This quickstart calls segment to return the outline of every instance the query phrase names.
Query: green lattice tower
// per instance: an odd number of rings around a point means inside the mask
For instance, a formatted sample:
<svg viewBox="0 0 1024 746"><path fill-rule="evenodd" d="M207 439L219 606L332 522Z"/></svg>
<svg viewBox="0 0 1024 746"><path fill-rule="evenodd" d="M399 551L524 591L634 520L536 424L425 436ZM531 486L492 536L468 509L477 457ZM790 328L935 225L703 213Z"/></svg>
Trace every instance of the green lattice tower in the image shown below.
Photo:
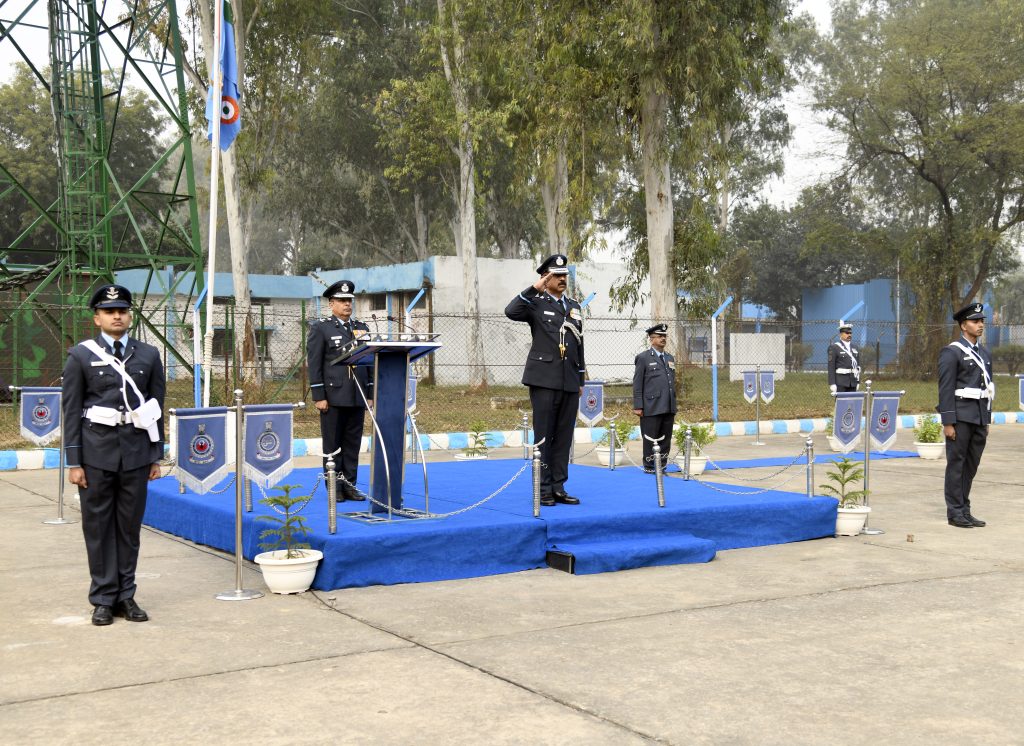
<svg viewBox="0 0 1024 746"><path fill-rule="evenodd" d="M174 0L131 0L105 16L95 0L49 0L44 4L38 0L4 3L0 11L0 44L15 48L49 98L54 132L56 198L37 195L15 169L0 161L0 207L5 199L16 202L22 230L0 247L0 303L11 303L0 308L0 358L11 361L11 372L5 375L0 361L0 377L19 383L49 382L59 371L65 348L89 328L88 313L81 310L95 286L113 280L116 270L141 269L143 290L135 299L146 311L135 316L141 334L184 363L181 328L188 327L185 310L173 304L175 292L190 295L203 287L202 258L179 25ZM144 92L160 114L167 143L152 163L133 163L129 179L117 155L125 144L117 123L127 85ZM40 365L40 348L50 361Z"/></svg>

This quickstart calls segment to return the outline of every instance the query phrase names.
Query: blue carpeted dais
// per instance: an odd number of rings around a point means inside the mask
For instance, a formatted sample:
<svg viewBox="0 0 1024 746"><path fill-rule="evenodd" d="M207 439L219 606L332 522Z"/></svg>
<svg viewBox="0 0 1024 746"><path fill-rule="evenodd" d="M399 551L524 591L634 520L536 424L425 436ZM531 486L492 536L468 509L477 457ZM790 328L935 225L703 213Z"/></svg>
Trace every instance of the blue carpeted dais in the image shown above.
<svg viewBox="0 0 1024 746"><path fill-rule="evenodd" d="M718 550L776 544L834 535L836 500L778 491L759 492L746 486L710 484L673 478L664 479L666 508L658 508L654 477L632 467L616 469L571 465L568 491L582 500L580 506L543 507L539 520L532 517L531 469L527 467L510 486L478 507L443 518L416 520L399 518L387 523L368 524L341 517L342 511L367 511L367 502L340 502L336 534L328 535L326 490L322 485L302 513L312 531L308 543L325 553L313 585L320 590L348 587L455 579L526 570L545 566L549 548L573 552L578 575L655 565L710 561ZM179 494L177 480L167 477L152 483L145 516L146 525L227 551L234 551L234 486L220 494ZM454 513L483 499L506 483L524 466L521 460L428 463L431 513ZM243 554L250 559L260 552L258 534L269 524L256 518L270 510L258 503L259 489L254 489L254 511L243 515ZM406 465L405 506L424 510L422 466ZM308 491L320 472L312 468L296 470L282 482L301 485ZM359 487L365 491L369 469L361 466Z"/></svg>

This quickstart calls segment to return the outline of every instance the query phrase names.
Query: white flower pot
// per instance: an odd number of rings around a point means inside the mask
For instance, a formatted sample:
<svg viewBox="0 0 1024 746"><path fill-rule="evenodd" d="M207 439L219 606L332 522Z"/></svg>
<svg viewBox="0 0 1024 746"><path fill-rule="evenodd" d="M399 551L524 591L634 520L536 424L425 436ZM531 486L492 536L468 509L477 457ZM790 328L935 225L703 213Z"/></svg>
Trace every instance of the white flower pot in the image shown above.
<svg viewBox="0 0 1024 746"><path fill-rule="evenodd" d="M702 474L706 467L708 459L706 456L692 453L690 459L690 476L696 476ZM675 457L676 464L683 471L685 463L685 454L680 454Z"/></svg>
<svg viewBox="0 0 1024 746"><path fill-rule="evenodd" d="M913 442L920 458L930 460L936 460L943 456L945 451L945 443L942 442L934 443L915 442Z"/></svg>
<svg viewBox="0 0 1024 746"><path fill-rule="evenodd" d="M253 560L259 564L267 587L271 592L281 594L293 594L306 592L313 581L319 562L324 555L319 550L303 549L300 556L290 559L286 559L287 550L278 550L257 554Z"/></svg>
<svg viewBox="0 0 1024 746"><path fill-rule="evenodd" d="M597 447L597 454L600 465L606 466L610 466L609 455L609 447L606 445ZM624 449L615 448L615 463L616 467L628 465Z"/></svg>
<svg viewBox="0 0 1024 746"><path fill-rule="evenodd" d="M836 536L857 536L861 531L871 510L868 506L859 505L850 507L841 507L837 508L836 528L835 533Z"/></svg>
<svg viewBox="0 0 1024 746"><path fill-rule="evenodd" d="M488 456L487 454L479 454L457 453L454 457L455 460L468 461L487 460Z"/></svg>

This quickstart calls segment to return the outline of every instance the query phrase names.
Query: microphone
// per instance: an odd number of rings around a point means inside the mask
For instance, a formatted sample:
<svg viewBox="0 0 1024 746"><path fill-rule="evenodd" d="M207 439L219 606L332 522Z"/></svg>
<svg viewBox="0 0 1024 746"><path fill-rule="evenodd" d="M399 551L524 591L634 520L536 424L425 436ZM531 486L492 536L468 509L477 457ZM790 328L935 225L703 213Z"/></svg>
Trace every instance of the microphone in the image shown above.
<svg viewBox="0 0 1024 746"><path fill-rule="evenodd" d="M377 317L375 314L371 313L371 320L374 322L375 338L376 341L381 341L382 338L380 334L379 329Z"/></svg>

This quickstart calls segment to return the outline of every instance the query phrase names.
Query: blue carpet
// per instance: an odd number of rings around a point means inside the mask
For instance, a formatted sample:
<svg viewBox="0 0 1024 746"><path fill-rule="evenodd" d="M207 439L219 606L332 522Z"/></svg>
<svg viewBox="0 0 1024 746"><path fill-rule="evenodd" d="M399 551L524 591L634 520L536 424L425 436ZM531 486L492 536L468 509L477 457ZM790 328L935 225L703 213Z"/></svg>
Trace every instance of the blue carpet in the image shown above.
<svg viewBox="0 0 1024 746"><path fill-rule="evenodd" d="M733 460L718 460L711 456L716 466L712 466L710 462L706 468L711 471L717 468L723 470L787 465L793 463L793 457L775 457L755 459ZM841 461L845 454L855 461L864 461L864 452L856 451L847 454L829 452L827 453L815 452L815 464L826 462L831 463ZM871 452L871 461L900 458L917 458L918 454L914 451L889 451L882 453ZM806 456L800 456L794 463L798 465L806 465Z"/></svg>
<svg viewBox="0 0 1024 746"><path fill-rule="evenodd" d="M388 523L368 524L339 517L336 535L327 533L327 499L322 486L303 512L312 531L307 542L325 553L312 587L322 589L455 579L526 570L544 566L547 549L572 550L579 574L653 565L711 561L716 551L833 536L837 502L830 498L774 491L759 493L746 487L728 486L729 490L743 494L723 494L699 482L665 479L666 508L658 508L654 477L632 467L614 470L573 464L567 489L583 501L579 506L558 505L541 509L541 519L532 518L531 473L529 467L506 489L481 506L444 519L414 520L398 518ZM169 477L152 482L144 522L157 529L227 551L234 551L234 486L221 494L178 493L177 481ZM511 479L525 462L518 460L490 460L474 462L442 462L428 464L431 513L449 513L476 503ZM243 516L243 555L250 559L258 553L258 533L269 525L255 517L270 510L258 504L259 489L254 490L254 512ZM421 466L406 465L405 506L424 509ZM311 487L319 470L298 469L283 481ZM367 502L338 503L339 511L366 511ZM369 470L361 466L359 487L365 491Z"/></svg>

